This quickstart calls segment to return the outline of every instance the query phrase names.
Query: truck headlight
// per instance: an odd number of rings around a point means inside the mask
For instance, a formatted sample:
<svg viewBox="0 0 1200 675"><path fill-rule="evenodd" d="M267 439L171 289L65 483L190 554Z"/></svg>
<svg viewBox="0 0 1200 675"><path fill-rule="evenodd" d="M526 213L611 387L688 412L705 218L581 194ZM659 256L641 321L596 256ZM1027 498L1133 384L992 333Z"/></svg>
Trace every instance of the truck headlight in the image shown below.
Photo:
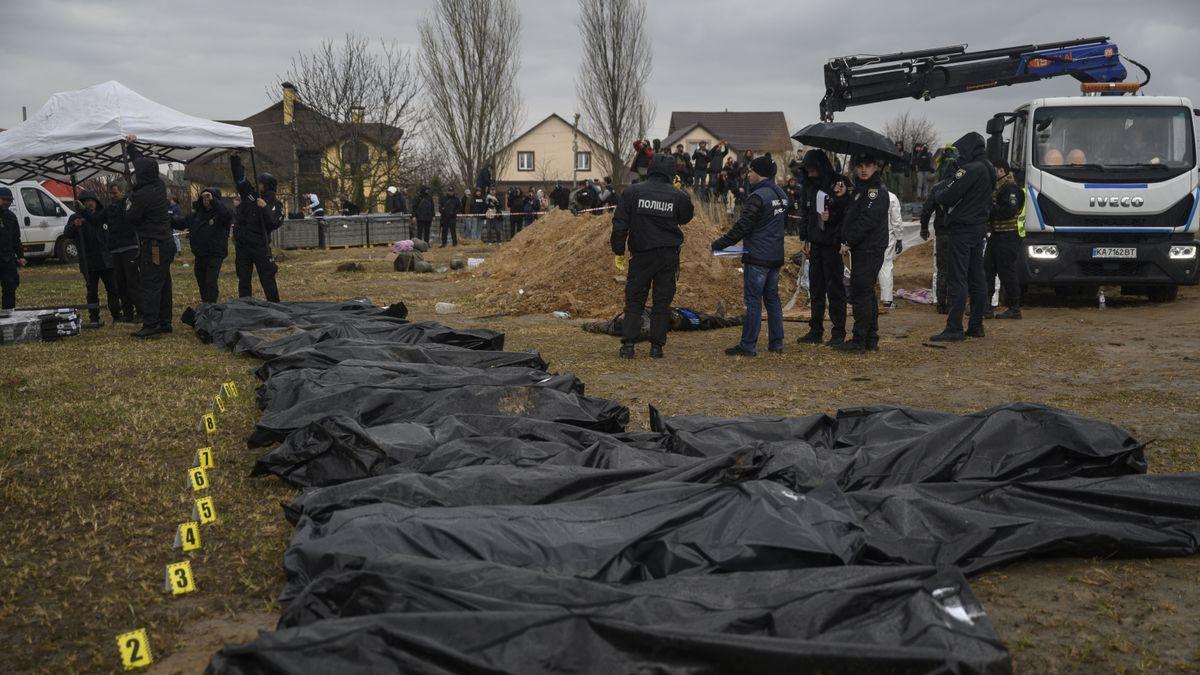
<svg viewBox="0 0 1200 675"><path fill-rule="evenodd" d="M1169 250L1169 258L1175 260L1194 259L1197 255L1197 245L1172 245Z"/></svg>
<svg viewBox="0 0 1200 675"><path fill-rule="evenodd" d="M1032 245L1027 247L1029 257L1035 259L1056 259L1058 256L1058 247L1055 245Z"/></svg>

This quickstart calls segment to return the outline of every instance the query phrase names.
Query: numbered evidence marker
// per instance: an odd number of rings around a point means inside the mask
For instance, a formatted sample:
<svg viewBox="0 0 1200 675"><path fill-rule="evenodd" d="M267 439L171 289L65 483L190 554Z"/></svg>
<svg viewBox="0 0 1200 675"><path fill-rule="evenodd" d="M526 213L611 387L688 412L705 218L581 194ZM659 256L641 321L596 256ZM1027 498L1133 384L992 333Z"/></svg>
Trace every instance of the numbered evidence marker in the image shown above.
<svg viewBox="0 0 1200 675"><path fill-rule="evenodd" d="M238 397L238 392L236 382L232 381L227 382L223 383L222 387L226 397L230 398L234 398Z"/></svg>
<svg viewBox="0 0 1200 675"><path fill-rule="evenodd" d="M202 424L206 433L211 434L215 432L217 427L216 422L216 417L215 413L208 413L202 416Z"/></svg>
<svg viewBox="0 0 1200 675"><path fill-rule="evenodd" d="M208 485L208 480L206 470L203 466L197 466L189 469L187 475L187 481L190 487L195 491L201 491L207 489Z"/></svg>
<svg viewBox="0 0 1200 675"><path fill-rule="evenodd" d="M186 552L199 549L201 546L199 523L194 521L182 523L178 526L174 543L172 548L181 549Z"/></svg>
<svg viewBox="0 0 1200 675"><path fill-rule="evenodd" d="M130 670L147 666L153 663L153 657L146 632L144 628L118 635L116 639L123 666L126 670Z"/></svg>
<svg viewBox="0 0 1200 675"><path fill-rule="evenodd" d="M175 596L192 592L196 590L190 565L190 561L177 562L166 566L166 577L164 590L168 590Z"/></svg>
<svg viewBox="0 0 1200 675"><path fill-rule="evenodd" d="M214 508L212 497L203 497L195 500L194 511L193 509L192 518L202 524L209 524L216 521L215 506Z"/></svg>
<svg viewBox="0 0 1200 675"><path fill-rule="evenodd" d="M221 413L226 413L226 407L222 396L219 394L214 396L214 400L217 411Z"/></svg>
<svg viewBox="0 0 1200 675"><path fill-rule="evenodd" d="M212 446L207 447L198 448L196 454L196 465L205 469L210 469L214 466L213 461Z"/></svg>

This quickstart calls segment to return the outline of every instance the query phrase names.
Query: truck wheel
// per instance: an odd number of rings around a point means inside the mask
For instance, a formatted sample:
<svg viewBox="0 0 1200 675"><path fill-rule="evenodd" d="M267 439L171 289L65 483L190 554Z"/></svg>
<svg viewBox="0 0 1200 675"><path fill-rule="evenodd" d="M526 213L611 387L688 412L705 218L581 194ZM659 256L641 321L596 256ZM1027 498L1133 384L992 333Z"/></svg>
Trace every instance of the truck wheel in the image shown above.
<svg viewBox="0 0 1200 675"><path fill-rule="evenodd" d="M1172 302L1176 300L1178 295L1178 286L1153 286L1148 289L1148 296L1150 301L1156 303L1161 303Z"/></svg>
<svg viewBox="0 0 1200 675"><path fill-rule="evenodd" d="M57 241L55 247L55 257L64 262L77 262L79 255L78 246L75 241L61 236Z"/></svg>

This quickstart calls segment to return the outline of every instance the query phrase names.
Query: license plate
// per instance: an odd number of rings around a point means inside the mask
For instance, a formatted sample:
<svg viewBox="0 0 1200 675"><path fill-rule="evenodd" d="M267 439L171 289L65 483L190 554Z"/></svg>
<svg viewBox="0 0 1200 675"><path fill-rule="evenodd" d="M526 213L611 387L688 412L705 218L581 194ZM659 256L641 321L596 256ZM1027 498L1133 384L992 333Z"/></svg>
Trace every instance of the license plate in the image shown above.
<svg viewBox="0 0 1200 675"><path fill-rule="evenodd" d="M1133 247L1095 247L1092 250L1092 258L1115 259L1137 259L1137 248Z"/></svg>

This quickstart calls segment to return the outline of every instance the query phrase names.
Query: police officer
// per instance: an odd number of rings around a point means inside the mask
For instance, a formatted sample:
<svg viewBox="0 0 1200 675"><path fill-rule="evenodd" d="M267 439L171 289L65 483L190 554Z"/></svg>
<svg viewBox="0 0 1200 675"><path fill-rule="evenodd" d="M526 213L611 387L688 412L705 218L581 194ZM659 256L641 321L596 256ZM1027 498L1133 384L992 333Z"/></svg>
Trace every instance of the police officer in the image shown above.
<svg viewBox="0 0 1200 675"><path fill-rule="evenodd" d="M99 200L93 191L83 190L78 197L78 203L83 207L71 216L64 230L64 237L80 242L79 268L85 279L90 326L97 328L101 326L98 286L104 284L108 307L114 323L121 319L121 305L113 274L113 260L108 241L107 225L103 223Z"/></svg>
<svg viewBox="0 0 1200 675"><path fill-rule="evenodd" d="M27 262L23 255L18 219L10 209L13 199L10 188L0 186L0 309L7 310L15 309L16 303L16 290L19 285L19 268L25 266Z"/></svg>
<svg viewBox="0 0 1200 675"><path fill-rule="evenodd" d="M611 249L617 257L617 269L624 269L627 248L631 256L627 266L622 344L619 353L621 358L632 359L635 355L635 344L640 334L646 300L653 286L653 301L650 326L650 357L662 358L671 316L671 304L674 296L679 268L679 253L683 240L683 233L680 226L690 222L693 216L692 199L671 184L675 169L675 160L671 155L657 154L651 161L646 180L632 186L621 194L612 219Z"/></svg>
<svg viewBox="0 0 1200 675"><path fill-rule="evenodd" d="M122 181L114 181L108 185L109 202L100 214L100 221L107 229L108 246L112 259L115 287L122 306L121 323L141 323L141 283L139 259L139 242L137 233L127 218L129 204Z"/></svg>
<svg viewBox="0 0 1200 675"><path fill-rule="evenodd" d="M283 220L283 208L276 198L277 181L271 173L260 173L257 177L257 191L246 178L240 156L235 154L230 157L231 169L235 185L241 200L237 207L234 230L235 260L239 297L252 297L251 275L256 270L265 298L270 302L280 302L276 280L277 266L270 250L270 233L279 228Z"/></svg>
<svg viewBox="0 0 1200 675"><path fill-rule="evenodd" d="M809 290L811 313L809 332L797 341L802 344L821 344L824 337L824 316L827 307L831 328L830 346L840 344L845 340L846 307L847 301L844 283L844 262L839 250L841 221L850 196L847 188L849 181L836 173L824 152L814 149L806 153L800 165L806 179L802 192L801 225L800 237L803 251L809 258ZM822 204L818 204L818 195L821 195Z"/></svg>
<svg viewBox="0 0 1200 675"><path fill-rule="evenodd" d="M992 199L992 208L988 224L989 234L985 252L984 270L988 286L988 300L994 295L997 275L999 278L1007 310L996 316L990 309L984 318L1011 319L1021 319L1020 298L1020 286L1017 269L1021 248L1021 240L1024 236L1023 222L1018 219L1024 206L1024 193L1016 183L1006 162L995 165L996 184Z"/></svg>
<svg viewBox="0 0 1200 675"><path fill-rule="evenodd" d="M880 160L868 154L859 154L854 157L855 165L854 169L855 191L846 211L841 228L841 253L851 255L850 300L853 308L854 322L851 340L832 346L835 350L858 354L878 350L878 309L875 289L876 281L883 264L889 241L889 212L890 200L888 191L883 185Z"/></svg>
<svg viewBox="0 0 1200 675"><path fill-rule="evenodd" d="M193 205L193 215L189 229L189 240L191 249L194 255L194 272L202 302L215 303L219 301L219 273L228 252L228 241L233 214L220 199L220 188L210 187L203 190Z"/></svg>
<svg viewBox="0 0 1200 675"><path fill-rule="evenodd" d="M135 232L139 242L139 268L141 287L142 328L133 334L134 338L146 338L171 331L173 297L170 267L176 252L169 215L166 187L160 176L157 161L142 155L133 143L137 138L131 134L127 138L127 149L134 171L134 184L131 190L125 219Z"/></svg>
<svg viewBox="0 0 1200 675"><path fill-rule="evenodd" d="M986 159L985 141L979 133L972 132L965 135L954 144L958 157L959 167L950 179L936 185L932 194L937 203L948 211L946 228L949 233L948 287L949 303L946 327L942 332L929 338L934 341L963 341L966 336L984 337L983 318L988 306L987 286L983 264L983 249L995 178L993 169ZM968 329L964 332L962 322L968 294L971 302L971 314Z"/></svg>
<svg viewBox="0 0 1200 675"><path fill-rule="evenodd" d="M784 248L783 241L788 202L787 194L775 183L776 163L766 155L751 159L748 166L749 190L741 214L731 230L710 244L714 251L731 246L739 241L744 241L743 268L743 285L745 312L742 334L739 344L726 349L725 354L733 356L756 356L756 345L761 326L761 306L765 305L768 317L768 351L782 353L784 333L781 303L778 292L778 276L784 261Z"/></svg>

